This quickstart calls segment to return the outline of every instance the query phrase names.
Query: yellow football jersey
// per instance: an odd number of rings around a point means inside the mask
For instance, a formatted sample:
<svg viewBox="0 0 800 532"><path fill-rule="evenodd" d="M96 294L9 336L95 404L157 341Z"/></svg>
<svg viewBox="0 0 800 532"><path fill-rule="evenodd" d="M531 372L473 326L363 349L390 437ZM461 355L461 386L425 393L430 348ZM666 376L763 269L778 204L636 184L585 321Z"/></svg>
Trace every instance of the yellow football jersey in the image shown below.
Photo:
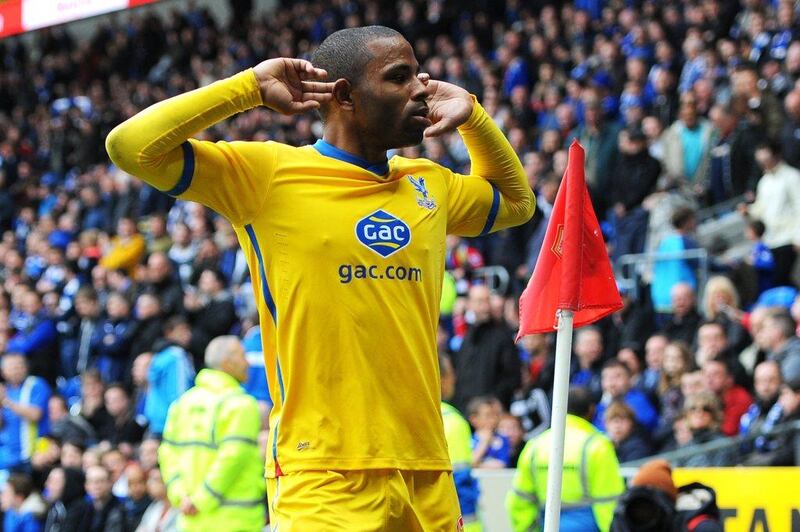
<svg viewBox="0 0 800 532"><path fill-rule="evenodd" d="M477 175L461 176L429 160L394 157L384 164L370 164L323 141L300 149L274 142L211 142L185 139L199 128L261 103L252 70L153 106L117 128L106 142L110 154L116 163L176 197L205 204L232 222L248 261L258 302L269 387L275 403L271 413L267 476L302 470L368 469L447 470L451 468L442 427L436 336L445 254L445 234L476 235L523 222L532 215L533 201L518 159L486 113L477 104L469 121L461 129L476 168L494 172L492 182Z"/></svg>

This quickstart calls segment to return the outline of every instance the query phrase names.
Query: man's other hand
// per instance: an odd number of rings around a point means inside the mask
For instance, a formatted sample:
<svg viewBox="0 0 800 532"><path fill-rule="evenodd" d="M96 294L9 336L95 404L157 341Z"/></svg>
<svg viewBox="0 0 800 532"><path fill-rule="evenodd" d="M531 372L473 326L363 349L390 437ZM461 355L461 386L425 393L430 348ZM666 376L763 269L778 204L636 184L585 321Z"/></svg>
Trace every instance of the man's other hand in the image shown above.
<svg viewBox="0 0 800 532"><path fill-rule="evenodd" d="M260 86L262 101L265 106L286 115L291 115L310 111L319 107L321 103L332 100L334 83L319 81L325 79L327 74L325 70L315 68L310 62L300 59L280 58L263 61L253 68Z"/></svg>
<svg viewBox="0 0 800 532"><path fill-rule="evenodd" d="M456 129L468 120L472 112L474 104L472 96L464 89L456 85L441 81L431 80L428 74L419 74L420 81L427 86L429 112L428 116L433 124L426 129L424 133L425 137L436 137Z"/></svg>

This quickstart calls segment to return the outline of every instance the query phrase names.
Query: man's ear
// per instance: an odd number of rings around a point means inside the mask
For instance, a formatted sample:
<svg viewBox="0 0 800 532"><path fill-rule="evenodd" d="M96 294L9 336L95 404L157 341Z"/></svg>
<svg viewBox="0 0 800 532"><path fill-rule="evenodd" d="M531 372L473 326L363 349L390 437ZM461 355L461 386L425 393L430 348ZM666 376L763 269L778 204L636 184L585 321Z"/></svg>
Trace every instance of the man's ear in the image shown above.
<svg viewBox="0 0 800 532"><path fill-rule="evenodd" d="M348 111L352 111L354 107L352 96L352 87L349 81L343 78L339 78L334 84L333 91L333 97L340 108Z"/></svg>

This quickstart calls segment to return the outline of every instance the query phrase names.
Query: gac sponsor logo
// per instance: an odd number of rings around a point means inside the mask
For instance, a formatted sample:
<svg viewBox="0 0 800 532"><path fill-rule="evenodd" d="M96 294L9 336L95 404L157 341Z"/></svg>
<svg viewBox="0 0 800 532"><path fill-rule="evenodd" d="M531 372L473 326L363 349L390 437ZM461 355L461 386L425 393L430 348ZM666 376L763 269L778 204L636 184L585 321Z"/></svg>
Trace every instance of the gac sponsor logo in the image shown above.
<svg viewBox="0 0 800 532"><path fill-rule="evenodd" d="M407 224L398 218L382 210L378 210L360 220L356 225L356 236L361 243L384 258L388 257L408 245L411 239L411 233Z"/></svg>

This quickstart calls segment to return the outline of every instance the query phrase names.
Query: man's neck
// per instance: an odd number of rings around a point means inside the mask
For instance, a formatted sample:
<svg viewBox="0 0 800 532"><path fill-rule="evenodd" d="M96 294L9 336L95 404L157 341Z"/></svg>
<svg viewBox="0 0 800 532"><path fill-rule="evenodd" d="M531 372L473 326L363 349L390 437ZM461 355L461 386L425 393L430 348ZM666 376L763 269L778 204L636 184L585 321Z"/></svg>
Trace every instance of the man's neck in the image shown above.
<svg viewBox="0 0 800 532"><path fill-rule="evenodd" d="M324 129L323 140L329 144L354 156L364 160L371 164L377 164L387 161L386 150L382 148L368 145L364 140L353 135L350 129L345 129L341 127L329 126Z"/></svg>

